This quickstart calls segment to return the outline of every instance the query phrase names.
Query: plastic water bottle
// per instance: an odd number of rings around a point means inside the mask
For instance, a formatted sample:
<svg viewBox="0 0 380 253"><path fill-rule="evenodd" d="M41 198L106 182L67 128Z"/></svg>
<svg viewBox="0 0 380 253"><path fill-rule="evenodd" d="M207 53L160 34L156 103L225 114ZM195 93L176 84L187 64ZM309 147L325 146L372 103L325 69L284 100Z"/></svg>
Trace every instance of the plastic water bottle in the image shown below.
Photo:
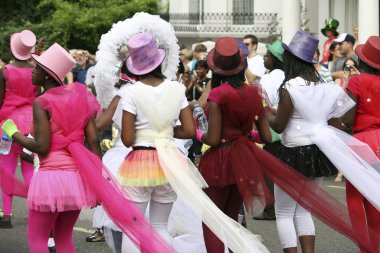
<svg viewBox="0 0 380 253"><path fill-rule="evenodd" d="M7 155L9 154L12 144L12 139L10 138L3 132L0 143L0 154Z"/></svg>
<svg viewBox="0 0 380 253"><path fill-rule="evenodd" d="M199 129L205 132L207 132L208 128L208 123L207 118L205 114L203 109L198 105L200 104L195 104L194 107L193 115L194 119L197 119L197 124Z"/></svg>

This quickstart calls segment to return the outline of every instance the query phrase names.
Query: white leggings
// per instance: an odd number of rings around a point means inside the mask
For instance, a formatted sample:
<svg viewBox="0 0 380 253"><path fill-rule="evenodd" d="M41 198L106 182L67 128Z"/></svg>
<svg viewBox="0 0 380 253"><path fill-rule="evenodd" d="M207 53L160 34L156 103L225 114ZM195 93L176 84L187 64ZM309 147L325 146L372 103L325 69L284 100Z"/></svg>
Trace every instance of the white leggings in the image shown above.
<svg viewBox="0 0 380 253"><path fill-rule="evenodd" d="M174 203L161 203L151 200L150 203L149 214L149 218L151 226L171 245L173 239L168 232L168 220L173 204ZM123 233L122 244L122 253L139 253L140 249L129 239L130 238ZM144 215L147 208L149 202L145 202L141 203L136 203L136 204Z"/></svg>
<svg viewBox="0 0 380 253"><path fill-rule="evenodd" d="M297 236L315 235L315 230L314 223L312 218L311 213L306 210L295 201L286 193L279 187L275 183L274 188L275 204L276 222L280 240L283 249L288 248L297 247ZM314 180L315 183L319 185L321 184L323 178L319 177Z"/></svg>

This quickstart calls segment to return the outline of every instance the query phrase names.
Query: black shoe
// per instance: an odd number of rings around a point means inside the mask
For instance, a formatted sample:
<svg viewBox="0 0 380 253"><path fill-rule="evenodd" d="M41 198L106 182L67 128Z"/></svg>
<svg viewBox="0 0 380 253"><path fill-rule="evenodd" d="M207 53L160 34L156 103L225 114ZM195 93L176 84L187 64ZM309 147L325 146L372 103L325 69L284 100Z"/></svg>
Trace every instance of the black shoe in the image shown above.
<svg viewBox="0 0 380 253"><path fill-rule="evenodd" d="M54 246L50 247L48 247L50 253L56 253L56 247Z"/></svg>
<svg viewBox="0 0 380 253"><path fill-rule="evenodd" d="M267 209L262 212L262 213L258 215L253 217L254 220L276 220L276 219L275 215L274 210L267 210Z"/></svg>
<svg viewBox="0 0 380 253"><path fill-rule="evenodd" d="M12 228L12 225L11 220L0 220L0 228L9 229L7 228Z"/></svg>
<svg viewBox="0 0 380 253"><path fill-rule="evenodd" d="M86 238L86 242L100 242L105 241L105 237L104 234L103 229L97 229L94 233L87 237Z"/></svg>

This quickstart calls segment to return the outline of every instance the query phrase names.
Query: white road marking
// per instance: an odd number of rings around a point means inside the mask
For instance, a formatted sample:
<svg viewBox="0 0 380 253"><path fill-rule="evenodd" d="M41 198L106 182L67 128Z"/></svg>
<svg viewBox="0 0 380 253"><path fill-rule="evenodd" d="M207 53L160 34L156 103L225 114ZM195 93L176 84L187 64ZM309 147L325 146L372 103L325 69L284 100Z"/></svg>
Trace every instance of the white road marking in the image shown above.
<svg viewBox="0 0 380 253"><path fill-rule="evenodd" d="M91 234L95 231L93 229L89 229L78 227L74 227L74 230L77 231L86 233Z"/></svg>
<svg viewBox="0 0 380 253"><path fill-rule="evenodd" d="M331 185L327 185L327 187L332 188L344 189L347 187L339 186Z"/></svg>

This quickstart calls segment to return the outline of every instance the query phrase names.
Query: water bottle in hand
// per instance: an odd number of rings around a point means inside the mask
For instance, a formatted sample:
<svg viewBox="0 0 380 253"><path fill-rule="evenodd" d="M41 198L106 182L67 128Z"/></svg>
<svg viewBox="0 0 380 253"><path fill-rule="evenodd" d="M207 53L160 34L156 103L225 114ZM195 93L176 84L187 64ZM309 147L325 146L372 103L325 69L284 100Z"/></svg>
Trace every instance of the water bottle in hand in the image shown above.
<svg viewBox="0 0 380 253"><path fill-rule="evenodd" d="M7 155L9 154L12 144L12 139L9 137L3 132L0 143L0 154Z"/></svg>
<svg viewBox="0 0 380 253"><path fill-rule="evenodd" d="M195 104L194 107L193 116L197 121L197 125L199 129L205 132L207 132L208 128L208 123L207 118L205 114L203 109L198 105L200 104Z"/></svg>

